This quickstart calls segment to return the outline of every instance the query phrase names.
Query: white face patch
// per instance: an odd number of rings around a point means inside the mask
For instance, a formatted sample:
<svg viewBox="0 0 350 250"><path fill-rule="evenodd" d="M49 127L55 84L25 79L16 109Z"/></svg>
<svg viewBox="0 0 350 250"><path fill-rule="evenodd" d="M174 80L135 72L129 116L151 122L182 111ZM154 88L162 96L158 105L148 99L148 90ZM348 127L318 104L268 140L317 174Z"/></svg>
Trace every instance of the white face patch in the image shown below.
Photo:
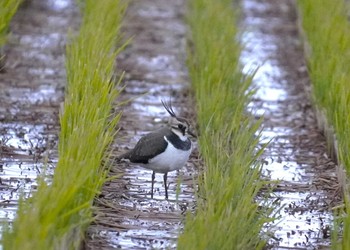
<svg viewBox="0 0 350 250"><path fill-rule="evenodd" d="M179 140L186 141L188 139L186 135L183 135L183 133L177 129L173 128L172 127L172 132L173 132L181 139Z"/></svg>

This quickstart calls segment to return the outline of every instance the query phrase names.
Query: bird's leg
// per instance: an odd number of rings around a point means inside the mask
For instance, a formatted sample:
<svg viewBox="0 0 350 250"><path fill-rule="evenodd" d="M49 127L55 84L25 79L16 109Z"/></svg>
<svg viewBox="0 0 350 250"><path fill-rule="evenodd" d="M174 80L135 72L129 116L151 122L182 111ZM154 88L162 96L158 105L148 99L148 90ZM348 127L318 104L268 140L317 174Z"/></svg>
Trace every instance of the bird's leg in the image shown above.
<svg viewBox="0 0 350 250"><path fill-rule="evenodd" d="M153 191L154 185L155 175L155 171L153 171L152 176L151 192L151 197L153 200Z"/></svg>
<svg viewBox="0 0 350 250"><path fill-rule="evenodd" d="M165 173L163 177L164 181L165 189L165 196L167 200L168 198L168 192L167 187L168 189L167 184L167 173Z"/></svg>

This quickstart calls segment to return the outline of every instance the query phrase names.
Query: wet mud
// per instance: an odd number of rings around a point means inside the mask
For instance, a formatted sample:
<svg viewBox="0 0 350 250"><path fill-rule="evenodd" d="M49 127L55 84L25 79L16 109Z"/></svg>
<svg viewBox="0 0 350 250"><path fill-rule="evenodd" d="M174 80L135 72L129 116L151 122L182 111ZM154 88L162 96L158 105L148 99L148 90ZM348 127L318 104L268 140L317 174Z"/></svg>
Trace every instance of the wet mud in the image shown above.
<svg viewBox="0 0 350 250"><path fill-rule="evenodd" d="M243 14L241 26L244 31L242 38L246 46L241 59L244 64L261 66L253 82L259 89L249 107L257 118L264 115L262 144L270 142L263 157L265 177L278 181L271 199L282 206L269 247L275 249L328 249L330 241L329 236L332 217L330 209L341 201L334 163L327 153L325 138L318 129L313 109L305 90L309 84L301 43L297 30L295 6L293 0L242 0ZM57 161L58 115L60 104L64 99L65 74L64 67L64 48L68 28L76 28L79 18L74 0L27 0L13 20L11 28L13 34L4 51L7 55L5 71L0 74L0 154L0 220L12 220L15 215L19 194L24 191L27 196L36 189L35 177L43 171L43 166L47 162L47 171L51 175ZM118 101L129 101L124 105L115 108L124 113L119 124L119 132L113 146L113 155L118 155L133 147L141 136L165 125L169 117L160 102L171 98L176 113L189 119L195 124L194 112L186 66L186 28L184 15L186 0L167 1L161 0L132 0L125 16L123 31L126 38L133 37L132 43L119 56L117 60L119 73L125 70L124 89ZM88 228L84 249L149 249L153 248L168 249L176 248L176 240L183 227L184 214L195 209L194 193L195 189L194 181L199 167L198 153L196 148L185 168L168 174L169 200L165 200L162 174L156 174L154 200L150 196L152 172L136 165L113 163L110 176L116 178L107 182L96 201L96 221Z"/></svg>
<svg viewBox="0 0 350 250"><path fill-rule="evenodd" d="M260 67L254 80L254 85L258 89L250 106L257 117L264 116L262 138L262 143L269 143L264 154L264 175L270 179L279 181L271 198L283 208L276 214L280 217L274 222L274 235L269 244L272 249L324 249L330 246L330 230L332 226L332 207L341 203L341 194L336 172L336 165L328 153L326 140L317 126L315 113L307 93L310 84L304 59L302 42L298 33L296 7L294 1L286 0L277 1L269 0L247 0L242 2L244 16L242 21L245 31L242 38L247 45L243 53L242 60L245 64Z"/></svg>

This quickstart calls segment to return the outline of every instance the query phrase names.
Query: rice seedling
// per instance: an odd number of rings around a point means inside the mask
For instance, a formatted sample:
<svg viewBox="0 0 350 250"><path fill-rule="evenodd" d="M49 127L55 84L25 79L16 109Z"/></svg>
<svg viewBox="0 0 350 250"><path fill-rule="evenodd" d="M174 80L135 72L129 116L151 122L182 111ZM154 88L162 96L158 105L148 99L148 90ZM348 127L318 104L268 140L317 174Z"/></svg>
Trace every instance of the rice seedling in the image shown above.
<svg viewBox="0 0 350 250"><path fill-rule="evenodd" d="M19 4L20 6L21 0L3 0L1 1L0 2L0 71L3 69L5 61L5 57L4 50L3 48L7 41L9 31L9 27L10 21L11 21L13 16L17 11Z"/></svg>
<svg viewBox="0 0 350 250"><path fill-rule="evenodd" d="M308 62L309 72L312 83L312 92L313 98L318 109L323 113L327 119L327 126L333 127L335 134L338 160L340 165L344 167L347 173L347 179L350 172L350 143L349 139L350 131L350 84L349 86L350 74L349 68L350 62L350 28L348 18L348 2L340 0L325 1L321 4L316 0L298 1L302 22L302 26L305 33L307 42L310 46L311 52L308 56ZM350 218L348 215L350 207L348 180L343 186L346 214L343 219L343 234L341 246L336 240L332 240L334 249L350 249ZM339 228L338 224L335 228Z"/></svg>
<svg viewBox="0 0 350 250"><path fill-rule="evenodd" d="M191 0L189 4L188 21L191 31L188 63L192 82L197 104L197 117L200 131L199 148L205 167L198 180L199 190L197 194L197 209L194 215L189 214L186 220L184 232L179 238L178 249L262 249L265 243L261 235L263 225L269 220L272 210L268 209L261 209L255 200L264 183L260 178L261 167L257 160L262 151L257 151L259 139L259 124L246 111L252 92L250 87L253 74L247 76L243 74L239 59L242 47L239 41L237 26L238 13L234 9L230 0Z"/></svg>
<svg viewBox="0 0 350 250"><path fill-rule="evenodd" d="M13 16L16 12L18 8L18 7L22 0L3 0L1 1L0 2L0 49L5 43L6 45L7 40L8 30L10 22Z"/></svg>
<svg viewBox="0 0 350 250"><path fill-rule="evenodd" d="M119 119L119 115L111 117L112 105L119 93L115 86L115 80L113 76L115 58L122 47L116 50L116 45L120 40L120 25L125 6L117 0L107 0L103 1L87 0L82 5L83 18L79 33L72 40L67 46L66 64L67 78L66 94L63 111L60 116L59 158L52 181L49 185L45 180L45 174L38 179L39 184L37 192L29 199L20 201L17 217L11 226L4 232L3 239L4 249L78 249L86 228L92 220L92 211L93 201L101 186L105 182L109 159L109 147L115 135L115 126Z"/></svg>

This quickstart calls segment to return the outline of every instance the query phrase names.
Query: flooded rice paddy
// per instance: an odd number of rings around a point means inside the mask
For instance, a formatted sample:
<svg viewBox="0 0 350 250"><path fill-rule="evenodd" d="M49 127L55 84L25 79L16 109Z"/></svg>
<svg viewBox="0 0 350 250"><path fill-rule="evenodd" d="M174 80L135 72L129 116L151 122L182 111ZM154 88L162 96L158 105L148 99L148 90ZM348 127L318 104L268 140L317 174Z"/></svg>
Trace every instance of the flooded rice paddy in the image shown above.
<svg viewBox="0 0 350 250"><path fill-rule="evenodd" d="M256 117L264 115L262 143L270 142L263 157L265 177L279 181L271 198L283 207L275 224L274 234L268 245L274 249L316 249L328 247L332 215L329 211L331 207L340 202L338 185L335 170L335 164L328 155L325 139L318 130L312 107L304 90L309 84L300 40L297 33L295 5L289 0L274 1L242 0L243 15L241 26L245 31L241 38L246 45L241 61L248 66L260 66L254 81L258 89L250 106ZM20 9L11 26L13 35L5 49L7 55L5 71L0 74L0 144L1 148L0 177L0 220L11 220L15 217L18 199L21 191L28 195L36 189L36 176L43 171L43 167L46 162L48 174L52 174L57 161L58 119L59 107L64 98L65 75L64 66L64 49L68 28L76 29L79 22L79 15L74 0L28 0ZM164 125L169 117L161 104L160 99L171 99L176 112L194 121L193 101L189 93L190 84L185 63L186 57L186 25L184 19L186 2L182 0L169 1L161 0L136 0L131 2L126 14L123 29L126 38L133 36L132 42L118 58L118 69L125 72L124 89L119 100L131 100L124 106L115 108L123 112L118 137L114 144L114 154L118 155L133 146L141 136ZM107 182L96 202L96 222L89 227L85 244L85 249L105 249L122 248L127 249L176 248L176 239L183 226L184 213L195 209L194 192L194 180L201 163L198 158L198 151L194 150L188 164L179 171L169 173L169 200L165 200L162 174L156 175L154 200L150 198L151 182L151 172L136 165L115 164L110 175L120 177Z"/></svg>
<svg viewBox="0 0 350 250"><path fill-rule="evenodd" d="M245 30L242 38L246 46L242 56L243 64L260 67L254 79L254 85L258 89L250 106L256 116L264 115L262 138L262 143L269 143L263 156L264 165L263 169L264 175L273 180L279 181L271 199L275 199L283 209L277 214L281 217L274 222L274 236L270 241L271 247L276 248L319 249L319 247L327 247L330 243L330 230L332 226L332 217L331 208L340 202L339 186L336 174L336 165L327 152L327 147L325 139L318 128L316 118L306 92L309 82L302 49L302 42L298 35L295 5L290 0L275 1L267 0L263 1L251 0L242 1L244 13L243 23Z"/></svg>
<svg viewBox="0 0 350 250"><path fill-rule="evenodd" d="M6 62L0 76L0 174L0 220L13 220L16 212L18 200L21 194L28 196L31 192L35 192L37 186L36 178L43 170L45 164L46 173L51 174L57 161L57 145L59 128L58 119L59 107L64 98L65 75L64 64L64 56L67 31L68 26L73 27L78 18L76 10L71 1L52 1L25 1L15 16L11 26L11 34L8 44L3 48L6 55Z"/></svg>

